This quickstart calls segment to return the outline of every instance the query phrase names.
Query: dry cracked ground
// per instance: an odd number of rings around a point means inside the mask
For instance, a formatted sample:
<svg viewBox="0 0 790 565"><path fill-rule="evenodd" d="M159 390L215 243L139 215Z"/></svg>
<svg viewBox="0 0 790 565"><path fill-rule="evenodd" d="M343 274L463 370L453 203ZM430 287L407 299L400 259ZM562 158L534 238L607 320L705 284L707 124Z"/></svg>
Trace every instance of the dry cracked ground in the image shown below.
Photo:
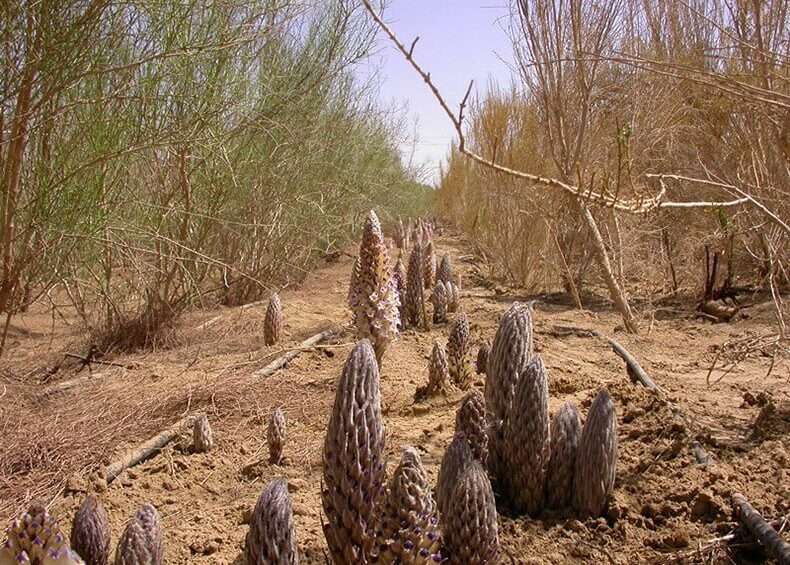
<svg viewBox="0 0 790 565"><path fill-rule="evenodd" d="M261 342L264 305L195 313L180 322L167 349L113 357L114 365L94 366L91 374L63 352L85 350L84 337L74 319L42 310L18 319L12 328L10 353L0 373L0 518L7 520L33 497L48 501L66 528L86 492L96 492L111 516L113 545L130 517L143 502L151 502L162 512L167 563L241 563L246 518L264 485L273 477L286 476L293 499L302 563L325 563L319 492L322 442L342 365L353 344L346 294L353 257L342 253L311 274L301 286L281 292L286 322L285 343L267 349ZM715 370L709 387L706 380L715 345L771 334L771 310L768 302L748 308L748 319L716 326L669 308L658 311L648 330L638 337L620 333L617 316L605 308L580 311L550 295L536 305L536 346L548 367L552 410L570 398L585 412L598 389L607 386L616 403L620 452L615 493L606 517L580 523L572 515L550 514L537 519L500 514L502 563L758 562L761 556L748 548L736 554L715 540L732 530L730 494L740 491L766 516L777 517L790 513L790 371L787 359L772 359L752 355L723 377ZM416 446L433 482L453 430L454 414L463 392L415 404L414 391L426 381L428 359L434 340L447 340L447 324L425 332L406 331L385 357L381 380L390 470L394 468L404 445ZM439 253L450 253L455 269L463 274L462 310L469 316L474 342L493 337L498 319L512 301L531 299L505 287L486 285L462 237L443 235L437 239ZM199 411L208 412L216 444L209 454L191 454L189 432L144 463L124 472L108 486L95 471L186 415ZM568 328L593 329L620 340L667 393L663 399L629 381L623 363L603 341ZM306 350L283 369L263 379L254 373L298 342L328 327L342 328L338 336L323 347ZM285 465L268 465L264 434L269 413L281 405L289 423ZM709 465L698 465L690 446L695 438L713 460ZM483 388L482 376L472 386Z"/></svg>

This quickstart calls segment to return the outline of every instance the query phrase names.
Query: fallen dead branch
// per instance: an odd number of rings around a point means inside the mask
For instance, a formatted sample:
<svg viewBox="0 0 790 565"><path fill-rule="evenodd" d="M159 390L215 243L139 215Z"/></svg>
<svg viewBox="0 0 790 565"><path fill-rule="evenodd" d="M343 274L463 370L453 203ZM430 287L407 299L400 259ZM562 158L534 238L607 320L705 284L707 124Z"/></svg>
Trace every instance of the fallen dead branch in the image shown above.
<svg viewBox="0 0 790 565"><path fill-rule="evenodd" d="M303 351L311 348L334 335L336 331L335 329L328 329L314 335L302 342L295 348L287 352L283 355L261 369L253 373L252 377L265 377L272 374L284 366L296 357Z"/></svg>
<svg viewBox="0 0 790 565"><path fill-rule="evenodd" d="M200 324L193 329L198 330L204 330L214 325L218 322L225 317L226 314L220 314ZM266 300L262 300L242 305L238 309L239 312L242 312L250 308L268 303L268 297Z"/></svg>
<svg viewBox="0 0 790 565"><path fill-rule="evenodd" d="M790 565L790 546L772 526L756 511L742 494L737 493L732 496L732 501L735 514L738 519L743 525L765 549L767 553L776 559L780 565Z"/></svg>
<svg viewBox="0 0 790 565"><path fill-rule="evenodd" d="M668 400L665 393L645 371L634 356L617 341L595 330L572 326L554 326L551 331L551 335L558 336L573 335L579 337L595 337L606 341L615 353L625 361L627 374L632 382L637 383L654 392L666 402L674 416L690 428L694 427L691 420L679 406ZM709 465L714 462L698 441L693 440L690 445L693 454L698 464L703 465Z"/></svg>
<svg viewBox="0 0 790 565"><path fill-rule="evenodd" d="M123 471L149 459L157 453L165 446L176 438L184 428L191 426L198 415L194 414L181 419L168 429L158 434L136 448L128 452L119 460L112 463L105 468L105 479L108 484L117 478Z"/></svg>
<svg viewBox="0 0 790 565"><path fill-rule="evenodd" d="M46 390L47 393L56 392L61 392L69 389L107 376L110 373L100 372L102 373L91 374L73 379L54 384Z"/></svg>

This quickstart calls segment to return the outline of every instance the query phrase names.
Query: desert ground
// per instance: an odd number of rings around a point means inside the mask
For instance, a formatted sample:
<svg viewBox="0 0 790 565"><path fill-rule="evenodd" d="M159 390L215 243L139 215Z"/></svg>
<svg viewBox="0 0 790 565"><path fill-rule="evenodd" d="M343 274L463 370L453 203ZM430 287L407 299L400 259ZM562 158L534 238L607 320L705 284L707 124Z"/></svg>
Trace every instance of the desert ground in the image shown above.
<svg viewBox="0 0 790 565"><path fill-rule="evenodd" d="M113 546L128 519L141 504L151 501L162 514L167 563L240 563L248 517L264 484L276 477L287 477L293 502L302 563L326 563L320 497L322 445L339 374L354 341L346 299L354 248L347 253L331 257L299 286L282 291L286 338L277 346L263 347L262 328L265 305L198 311L180 320L167 345L155 350L102 358L116 365L93 364L89 370L64 353L85 353L88 345L79 325L67 313L35 308L14 321L0 377L0 518L5 522L35 498L48 503L66 530L86 493L96 493L111 517ZM571 514L547 514L536 519L512 516L500 500L501 563L701 563L760 562L762 556L748 547L736 551L717 539L733 531L730 495L741 491L765 517L776 518L790 514L790 362L766 350L748 355L726 374L720 369L737 359L744 346L774 333L770 300L757 300L744 310L746 317L725 325L694 318L693 305L677 303L635 304L641 312L654 311L638 337L621 332L617 315L602 301L587 300L588 310L579 311L561 295L525 296L516 289L487 283L462 237L446 233L436 239L438 254L449 253L464 282L460 307L469 317L474 344L493 338L499 317L513 301L539 300L535 305L536 348L548 367L551 411L570 398L585 412L598 389L607 387L615 401L618 422L619 456L614 494L605 517L580 522ZM453 432L455 411L464 394L463 390L415 404L415 389L426 381L428 360L434 340L447 341L447 323L427 332L405 331L384 357L381 376L389 467L393 470L405 445L416 447L433 482ZM98 471L186 415L207 412L216 442L209 454L191 453L191 429L152 458L107 483ZM659 395L630 381L623 362L604 341L577 329L595 330L624 344L665 392ZM288 432L284 465L269 465L265 438L268 415L278 405L286 413ZM265 378L253 374L300 341L329 327L338 331L330 341L304 351L284 368ZM691 447L696 440L711 460L700 464ZM484 375L477 375L473 386L483 389ZM708 371L718 351L717 370Z"/></svg>

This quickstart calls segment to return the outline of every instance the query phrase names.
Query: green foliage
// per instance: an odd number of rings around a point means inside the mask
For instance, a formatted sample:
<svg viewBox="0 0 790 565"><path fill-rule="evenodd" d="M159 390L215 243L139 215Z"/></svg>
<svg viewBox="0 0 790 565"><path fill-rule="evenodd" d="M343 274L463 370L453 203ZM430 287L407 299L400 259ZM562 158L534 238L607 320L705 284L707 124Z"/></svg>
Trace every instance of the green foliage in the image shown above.
<svg viewBox="0 0 790 565"><path fill-rule="evenodd" d="M107 345L138 345L151 339L158 320L170 319L196 301L215 300L230 304L258 299L270 289L301 275L323 254L346 244L358 216L375 206L384 218L417 213L430 203L399 159L397 125L374 105L371 89L354 78L353 66L367 56L374 34L363 13L348 0L307 3L296 0L211 1L68 2L12 6L0 26L10 39L3 85L1 137L7 141L14 120L25 120L28 130L16 205L7 215L19 229L2 240L16 259L20 279L1 311L12 313L25 306L24 286L43 290L63 283L91 330L109 336ZM32 112L20 113L18 99L27 71L32 73ZM120 344L115 334L147 319L141 338ZM13 158L10 151L0 151L0 163L4 168ZM8 182L3 184L4 197L15 190Z"/></svg>

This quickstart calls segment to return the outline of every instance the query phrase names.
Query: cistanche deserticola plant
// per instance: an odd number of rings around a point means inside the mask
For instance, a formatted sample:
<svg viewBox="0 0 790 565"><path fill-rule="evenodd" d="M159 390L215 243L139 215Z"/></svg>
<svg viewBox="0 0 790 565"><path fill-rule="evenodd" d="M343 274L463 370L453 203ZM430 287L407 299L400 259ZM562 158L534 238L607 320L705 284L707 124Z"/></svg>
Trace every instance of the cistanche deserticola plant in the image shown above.
<svg viewBox="0 0 790 565"><path fill-rule="evenodd" d="M462 389L466 389L469 385L471 378L470 348L471 344L469 323L466 314L461 313L452 324L449 335L447 348L449 373L452 380L455 385Z"/></svg>
<svg viewBox="0 0 790 565"><path fill-rule="evenodd" d="M431 296L431 302L433 306L433 320L434 324L439 324L447 321L448 303L448 295L446 285L440 281L437 282L433 289Z"/></svg>
<svg viewBox="0 0 790 565"><path fill-rule="evenodd" d="M415 526L427 516L435 515L436 508L427 475L418 452L414 448L409 446L403 450L400 461L389 481L386 494L386 499L382 511L382 518L380 528L381 536L385 538L391 538L402 528L408 529Z"/></svg>
<svg viewBox="0 0 790 565"><path fill-rule="evenodd" d="M484 398L482 393L476 389L467 393L456 413L455 429L465 435L474 457L486 467L488 458L488 433Z"/></svg>
<svg viewBox="0 0 790 565"><path fill-rule="evenodd" d="M417 400L441 394L448 394L450 387L449 378L448 363L444 348L438 341L434 341L429 364L428 381L427 385L418 388L414 398Z"/></svg>
<svg viewBox="0 0 790 565"><path fill-rule="evenodd" d="M390 343L397 338L400 321L399 306L400 300L393 275L388 252L378 217L372 209L365 220L358 258L358 269L355 276L352 276L353 285L349 293L350 303L358 337L369 339L373 345L378 363L381 363L384 354Z"/></svg>
<svg viewBox="0 0 790 565"><path fill-rule="evenodd" d="M476 370L477 374L485 374L487 369L487 362L489 351L490 346L488 342L484 342L479 345L476 361Z"/></svg>
<svg viewBox="0 0 790 565"><path fill-rule="evenodd" d="M505 424L504 437L506 449L500 462L503 473L498 477L500 485L504 486L517 510L536 517L543 509L545 500L545 478L550 456L550 441L548 397L548 383L546 369L540 356L535 356L527 365L520 376L516 385L515 395L510 414Z"/></svg>
<svg viewBox="0 0 790 565"><path fill-rule="evenodd" d="M85 561L86 565L107 565L110 555L110 527L107 513L100 501L94 495L88 495L82 502L73 519L70 538L72 549Z"/></svg>
<svg viewBox="0 0 790 565"><path fill-rule="evenodd" d="M517 379L531 358L533 349L532 340L532 318L530 306L515 301L504 314L500 321L488 355L485 388L485 397L489 427L489 469L493 477L498 479L500 463L506 449L503 436L505 423L512 406Z"/></svg>
<svg viewBox="0 0 790 565"><path fill-rule="evenodd" d="M277 293L274 293L271 297L268 304L265 316L264 325L264 343L268 346L274 345L280 341L283 330L283 315L281 302Z"/></svg>
<svg viewBox="0 0 790 565"><path fill-rule="evenodd" d="M422 254L423 268L424 284L424 288L428 291L433 288L436 278L436 259L433 241L432 239L428 239L423 243Z"/></svg>
<svg viewBox="0 0 790 565"><path fill-rule="evenodd" d="M399 254L397 261L393 270L393 278L399 299L399 322L398 327L399 331L404 329L406 324L405 302L406 300L406 283L407 281L406 274L401 255Z"/></svg>
<svg viewBox="0 0 790 565"><path fill-rule="evenodd" d="M608 496L614 486L618 453L617 424L614 404L607 390L602 389L597 394L590 408L582 430L577 450L573 481L573 507L583 516L600 516L605 510Z"/></svg>
<svg viewBox="0 0 790 565"><path fill-rule="evenodd" d="M425 291L422 267L422 248L419 243L415 243L410 255L407 270L406 301L406 312L408 323L411 327L418 328L426 328L427 323L426 316Z"/></svg>
<svg viewBox="0 0 790 565"><path fill-rule="evenodd" d="M368 563L376 545L377 520L385 481L385 440L381 409L378 366L372 344L367 340L360 340L347 359L336 388L336 395L324 442L323 465L322 506L327 521L324 525L324 532L332 559L336 563L361 564Z"/></svg>
<svg viewBox="0 0 790 565"><path fill-rule="evenodd" d="M144 504L127 524L116 547L115 565L161 565L164 561L164 552L159 513L152 504Z"/></svg>
<svg viewBox="0 0 790 565"><path fill-rule="evenodd" d="M433 514L424 514L411 522L402 524L392 537L380 539L376 553L370 561L377 564L398 565L433 565L444 562L441 551L442 539L437 516Z"/></svg>
<svg viewBox="0 0 790 565"><path fill-rule="evenodd" d="M439 266L437 270L437 282L449 283L454 282L452 269L451 262L449 254L444 254L440 262Z"/></svg>
<svg viewBox="0 0 790 565"><path fill-rule="evenodd" d="M460 308L460 296L458 287L455 283L449 282L444 284L447 290L448 300L448 311L452 313L457 312Z"/></svg>
<svg viewBox="0 0 790 565"><path fill-rule="evenodd" d="M193 448L196 453L204 453L210 451L213 446L213 437L211 428L206 414L200 414L196 419L193 425Z"/></svg>
<svg viewBox="0 0 790 565"><path fill-rule="evenodd" d="M67 539L63 533L54 517L50 515L45 506L39 502L33 502L26 512L12 522L6 532L7 539L0 548L0 565L31 565L35 564L48 565L84 565L84 561L70 547Z"/></svg>
<svg viewBox="0 0 790 565"><path fill-rule="evenodd" d="M552 417L550 425L550 458L547 470L547 482L546 486L547 500L547 506L551 508L560 509L569 505L572 499L573 475L578 445L581 434L581 425L579 413L572 401L566 401Z"/></svg>
<svg viewBox="0 0 790 565"><path fill-rule="evenodd" d="M245 555L247 564L252 565L262 563L274 565L299 565L297 539L291 501L289 496L287 483L286 479L275 479L264 488L253 510L245 543Z"/></svg>
<svg viewBox="0 0 790 565"><path fill-rule="evenodd" d="M436 495L436 501L442 523L446 520L450 502L453 495L453 490L460 472L472 463L474 457L470 445L465 435L457 429L444 454L441 462L437 478Z"/></svg>
<svg viewBox="0 0 790 565"><path fill-rule="evenodd" d="M267 431L267 442L269 450L269 459L270 463L278 465L282 463L285 443L287 438L287 429L286 420L283 412L279 406L272 411L269 419Z"/></svg>
<svg viewBox="0 0 790 565"><path fill-rule="evenodd" d="M496 562L499 552L498 519L493 490L485 469L479 461L473 461L460 471L450 499L446 514L442 516L444 550L451 565L488 565Z"/></svg>

